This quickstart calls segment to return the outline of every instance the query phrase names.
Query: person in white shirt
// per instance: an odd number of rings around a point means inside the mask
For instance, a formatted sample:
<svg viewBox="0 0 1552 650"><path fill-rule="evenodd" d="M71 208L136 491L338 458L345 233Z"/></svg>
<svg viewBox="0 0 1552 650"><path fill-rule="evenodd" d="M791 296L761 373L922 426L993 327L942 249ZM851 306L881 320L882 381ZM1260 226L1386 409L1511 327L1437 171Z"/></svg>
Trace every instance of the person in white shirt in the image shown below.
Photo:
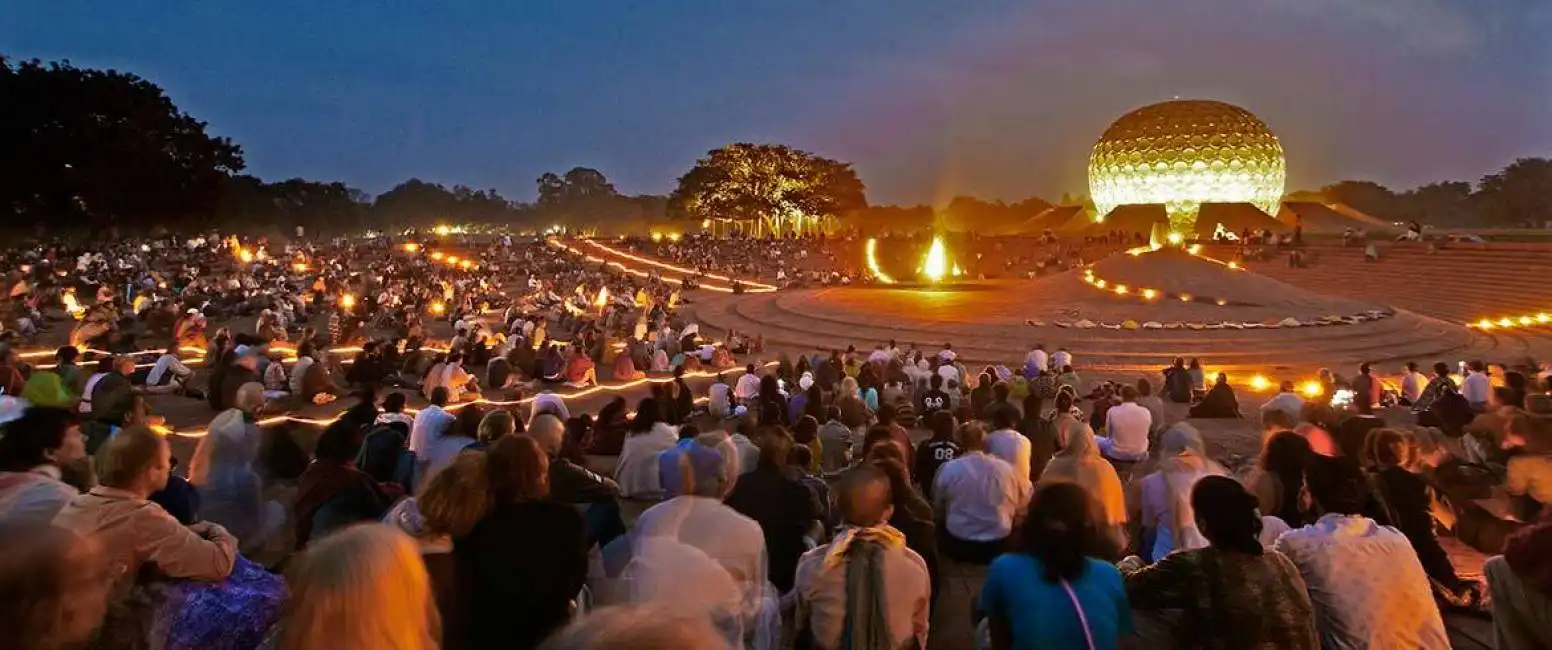
<svg viewBox="0 0 1552 650"><path fill-rule="evenodd" d="M1480 361L1473 361L1468 364L1469 372L1463 380L1460 392L1466 399L1473 409L1480 412L1485 409L1492 392L1492 385L1485 365Z"/></svg>
<svg viewBox="0 0 1552 650"><path fill-rule="evenodd" d="M1048 371L1050 367L1050 357L1043 345L1036 343L1026 356L1026 366L1032 365L1042 371Z"/></svg>
<svg viewBox="0 0 1552 650"><path fill-rule="evenodd" d="M767 579L767 556L764 535L758 523L722 503L734 482L721 455L701 442L685 446L679 459L686 493L650 507L640 515L630 533L604 550L606 571L612 555L628 548L630 557L621 575L630 586L629 603L672 603L677 612L719 612L721 627L737 628L726 630L740 648L744 639L761 638L754 647L766 647L780 632L779 597Z"/></svg>
<svg viewBox="0 0 1552 650"><path fill-rule="evenodd" d="M960 376L957 368L953 365L949 363L944 363L937 369L937 374L943 378L943 383L946 386L952 383L956 385L960 383Z"/></svg>
<svg viewBox="0 0 1552 650"><path fill-rule="evenodd" d="M1017 414L1016 409L998 409L993 414L992 426L997 428L987 435L985 443L986 453L1001 459L1008 463L1015 470L1015 475L1025 481L1030 481L1032 444L1028 438L1015 429Z"/></svg>
<svg viewBox="0 0 1552 650"><path fill-rule="evenodd" d="M883 365L887 365L889 361L896 357L882 345L878 345L869 355L867 359L869 363Z"/></svg>
<svg viewBox="0 0 1552 650"><path fill-rule="evenodd" d="M85 438L75 417L69 410L60 408L28 407L18 418L7 423L5 436L0 437L0 525L47 525L80 491L62 480L62 470L86 458Z"/></svg>
<svg viewBox="0 0 1552 650"><path fill-rule="evenodd" d="M927 647L932 582L924 559L905 545L905 536L887 523L893 512L891 487L888 476L876 466L863 465L844 473L836 491L846 524L831 543L807 551L798 562L793 592L797 605L796 627L809 632L818 648L841 648L849 617L881 615L875 630L887 636L873 639L872 647ZM869 602L854 602L847 576L855 562L862 575L877 575L882 583Z"/></svg>
<svg viewBox="0 0 1552 650"><path fill-rule="evenodd" d="M1051 359L1052 367L1058 369L1073 365L1073 357L1071 353L1064 348L1059 348L1055 353L1051 355Z"/></svg>
<svg viewBox="0 0 1552 650"><path fill-rule="evenodd" d="M660 481L659 454L674 447L678 440L677 428L659 420L659 408L655 399L648 397L639 402L635 415L630 424L630 432L623 442L615 469L615 479L620 486L621 496L629 498L654 499L661 498L664 488Z"/></svg>
<svg viewBox="0 0 1552 650"><path fill-rule="evenodd" d="M449 355L448 361L443 370L443 377L440 385L447 389L449 403L456 403L462 400L465 392L471 393L473 398L479 398L478 387L474 379L462 366L463 357L461 353L455 352Z"/></svg>
<svg viewBox="0 0 1552 650"><path fill-rule="evenodd" d="M1029 479L1020 480L1012 465L999 458L985 453L986 432L977 421L960 425L957 435L963 451L961 456L942 465L934 478L933 498L935 510L943 523L944 552L957 560L986 565L1004 550L1005 541L1012 531L1015 513L1025 508L1033 491Z"/></svg>
<svg viewBox="0 0 1552 650"><path fill-rule="evenodd" d="M1120 461L1135 462L1147 459L1149 451L1149 434L1153 424L1151 411L1136 403L1138 392L1134 386L1126 385L1121 390L1122 403L1106 410L1106 436L1096 436L1096 442L1103 456Z"/></svg>
<svg viewBox="0 0 1552 650"><path fill-rule="evenodd" d="M169 393L182 392L195 372L180 361L178 348L174 346L167 349L157 360L147 375L146 380L147 392L156 393Z"/></svg>
<svg viewBox="0 0 1552 650"><path fill-rule="evenodd" d="M1407 405L1413 404L1419 399L1424 388L1428 382L1428 378L1418 371L1419 365L1415 362L1406 362L1405 371L1401 379L1401 394Z"/></svg>
<svg viewBox="0 0 1552 650"><path fill-rule="evenodd" d="M944 347L938 354L938 358L945 364L949 364L957 359L957 353L952 348L952 344L945 343Z"/></svg>
<svg viewBox="0 0 1552 650"><path fill-rule="evenodd" d="M1312 455L1305 466L1305 487L1320 518L1312 524L1285 532L1273 547L1292 561L1304 580L1315 609L1317 630L1324 648L1404 648L1445 649L1451 646L1426 574L1408 539L1396 529L1381 525L1359 514L1371 496L1368 482L1356 460Z"/></svg>
<svg viewBox="0 0 1552 650"><path fill-rule="evenodd" d="M1302 415L1302 411L1305 401L1295 390L1294 382L1284 380L1280 385L1280 392L1261 406L1259 411L1279 410L1288 415L1290 420L1294 422L1300 422Z"/></svg>
<svg viewBox="0 0 1552 650"><path fill-rule="evenodd" d="M746 366L744 374L737 380L733 395L737 400L739 404L749 405L756 401L759 395L760 379L754 363Z"/></svg>
<svg viewBox="0 0 1552 650"><path fill-rule="evenodd" d="M431 392L430 405L420 411L414 418L408 443L408 449L417 455L417 464L425 463L428 459L434 443L449 432L456 422L456 416L444 409L447 402L447 390L443 387L437 387Z"/></svg>

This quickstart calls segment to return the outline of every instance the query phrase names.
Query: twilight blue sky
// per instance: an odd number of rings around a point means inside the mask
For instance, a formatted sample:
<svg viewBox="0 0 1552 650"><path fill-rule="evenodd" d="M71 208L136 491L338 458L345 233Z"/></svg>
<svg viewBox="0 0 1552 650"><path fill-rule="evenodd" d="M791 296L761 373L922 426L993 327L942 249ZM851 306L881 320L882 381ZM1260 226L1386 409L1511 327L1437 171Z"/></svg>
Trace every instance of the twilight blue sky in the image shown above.
<svg viewBox="0 0 1552 650"><path fill-rule="evenodd" d="M408 177L499 189L509 197L532 200L537 175L581 165L599 168L625 193L665 193L703 152L732 141L777 141L854 163L875 203L934 202L962 193L1010 200L1084 190L1087 152L1109 121L1132 108L1175 96L1222 99L1255 111L1281 138L1289 157L1291 190L1345 178L1370 178L1400 189L1431 180L1475 179L1520 156L1552 153L1552 0L591 0L262 0L10 0L0 15L0 53L130 70L163 86L180 106L243 145L250 172L266 177L341 180L375 194Z"/></svg>

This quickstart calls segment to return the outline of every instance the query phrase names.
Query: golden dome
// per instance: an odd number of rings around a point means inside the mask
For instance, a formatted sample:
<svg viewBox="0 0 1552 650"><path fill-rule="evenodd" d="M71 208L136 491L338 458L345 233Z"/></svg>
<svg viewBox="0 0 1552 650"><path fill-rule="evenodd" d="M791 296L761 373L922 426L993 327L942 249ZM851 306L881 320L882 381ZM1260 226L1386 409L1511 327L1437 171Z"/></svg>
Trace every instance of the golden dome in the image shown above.
<svg viewBox="0 0 1552 650"><path fill-rule="evenodd" d="M1201 203L1247 202L1274 216L1283 193L1286 174L1285 154L1276 136L1260 119L1242 108L1213 100L1177 100L1152 104L1127 113L1111 124L1096 144L1090 157L1089 180L1091 194L1100 219L1118 205L1162 203L1168 213L1172 230L1189 233Z"/></svg>

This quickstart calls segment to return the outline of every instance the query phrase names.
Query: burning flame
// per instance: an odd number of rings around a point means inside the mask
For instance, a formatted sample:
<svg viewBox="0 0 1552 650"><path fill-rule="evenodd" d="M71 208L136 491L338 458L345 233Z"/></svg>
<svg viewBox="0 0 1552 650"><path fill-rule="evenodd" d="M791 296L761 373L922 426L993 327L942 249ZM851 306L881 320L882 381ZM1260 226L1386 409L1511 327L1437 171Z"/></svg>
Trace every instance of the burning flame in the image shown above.
<svg viewBox="0 0 1552 650"><path fill-rule="evenodd" d="M355 295L348 293L346 293L341 296L339 303L342 308L347 311L351 310L355 306L356 300Z"/></svg>
<svg viewBox="0 0 1552 650"><path fill-rule="evenodd" d="M935 237L929 249L924 258L922 272L930 282L936 283L941 281L950 272L946 249L941 237Z"/></svg>
<svg viewBox="0 0 1552 650"><path fill-rule="evenodd" d="M85 309L78 301L73 290L65 291L62 296L63 305L66 311L74 318L78 320L82 319L84 314Z"/></svg>
<svg viewBox="0 0 1552 650"><path fill-rule="evenodd" d="M445 313L446 307L443 302L438 301L432 303L430 306L430 312L435 315L439 316Z"/></svg>
<svg viewBox="0 0 1552 650"><path fill-rule="evenodd" d="M593 302L594 306L601 308L607 306L610 296L607 287L601 287Z"/></svg>
<svg viewBox="0 0 1552 650"><path fill-rule="evenodd" d="M254 258L254 254L249 250L245 248L239 248L237 254L239 259L244 263L251 263Z"/></svg>

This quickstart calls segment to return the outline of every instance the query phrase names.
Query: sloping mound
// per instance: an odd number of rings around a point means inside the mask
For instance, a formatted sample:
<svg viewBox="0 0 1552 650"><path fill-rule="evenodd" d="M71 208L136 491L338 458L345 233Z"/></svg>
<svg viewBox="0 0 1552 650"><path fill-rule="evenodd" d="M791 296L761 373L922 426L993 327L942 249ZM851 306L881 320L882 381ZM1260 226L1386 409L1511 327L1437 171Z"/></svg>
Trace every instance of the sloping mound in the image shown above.
<svg viewBox="0 0 1552 650"><path fill-rule="evenodd" d="M1329 205L1312 202L1284 202L1276 218L1291 228L1297 223L1302 223L1303 231L1307 233L1340 233L1348 228L1367 230L1388 229L1396 229L1391 224L1342 204Z"/></svg>
<svg viewBox="0 0 1552 650"><path fill-rule="evenodd" d="M1124 285L1134 301L1144 300L1143 292L1152 288L1158 306L1175 313L1175 317L1199 316L1222 319L1262 320L1271 317L1313 317L1350 314L1385 310L1380 305L1320 295L1253 272L1232 269L1214 261L1194 256L1177 249L1163 249L1138 255L1117 255L1098 262L1092 267L1093 277L1106 282L1104 290L1094 285L1091 289L1114 293L1116 285Z"/></svg>
<svg viewBox="0 0 1552 650"><path fill-rule="evenodd" d="M1134 205L1121 205L1110 211L1101 222L1096 223L1089 227L1086 234L1093 235L1119 230L1129 234L1142 233L1145 237L1152 233L1155 224L1161 223L1168 224L1168 215L1163 204L1136 204Z"/></svg>
<svg viewBox="0 0 1552 650"><path fill-rule="evenodd" d="M1265 229L1280 233L1290 230L1291 226L1264 212L1252 204L1240 202L1241 203L1205 203L1201 205L1194 229L1199 238L1210 239L1220 225L1227 231L1237 235L1247 229L1254 231Z"/></svg>
<svg viewBox="0 0 1552 650"><path fill-rule="evenodd" d="M1032 235L1038 235L1049 229L1053 231L1063 226L1076 216L1083 214L1084 210L1082 206L1071 205L1069 206L1053 206L1047 209L1017 225L1013 230L1013 234Z"/></svg>

